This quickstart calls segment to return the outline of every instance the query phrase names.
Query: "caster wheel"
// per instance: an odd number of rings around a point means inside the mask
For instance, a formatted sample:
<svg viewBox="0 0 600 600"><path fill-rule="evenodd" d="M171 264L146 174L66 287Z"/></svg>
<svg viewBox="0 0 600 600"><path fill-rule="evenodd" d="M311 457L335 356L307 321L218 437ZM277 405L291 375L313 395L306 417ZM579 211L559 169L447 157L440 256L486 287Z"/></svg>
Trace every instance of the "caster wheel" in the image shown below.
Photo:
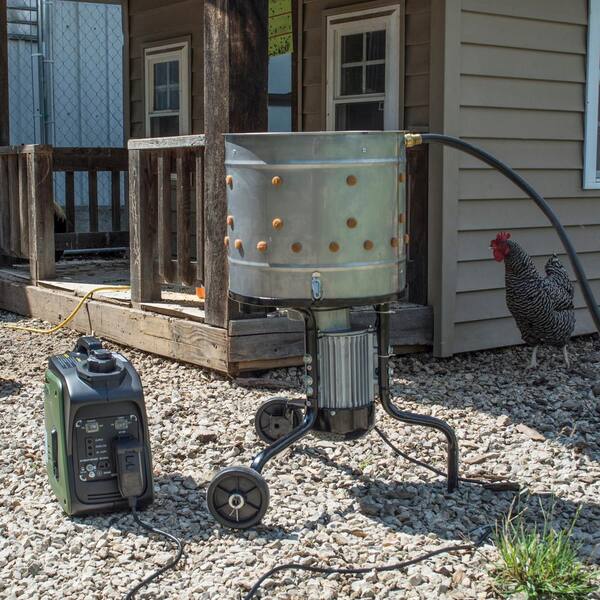
<svg viewBox="0 0 600 600"><path fill-rule="evenodd" d="M302 422L303 418L303 411L299 404L284 398L274 398L262 404L258 410L255 417L255 430L260 439L270 445L290 432Z"/></svg>
<svg viewBox="0 0 600 600"><path fill-rule="evenodd" d="M226 527L234 529L244 529L249 528L259 523L267 510L269 503L269 491L267 483L259 473L252 469L245 467L229 467L222 470L214 477L207 490L207 502L209 511L220 524Z"/></svg>

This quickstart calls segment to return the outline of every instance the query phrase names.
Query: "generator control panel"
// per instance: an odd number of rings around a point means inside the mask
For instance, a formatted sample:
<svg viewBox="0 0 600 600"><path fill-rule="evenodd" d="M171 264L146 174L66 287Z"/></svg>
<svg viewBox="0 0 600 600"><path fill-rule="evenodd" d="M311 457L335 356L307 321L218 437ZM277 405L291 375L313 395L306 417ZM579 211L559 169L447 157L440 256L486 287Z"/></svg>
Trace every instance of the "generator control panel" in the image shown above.
<svg viewBox="0 0 600 600"><path fill-rule="evenodd" d="M75 423L75 439L76 455L75 459L78 467L78 477L81 482L95 480L110 479L116 477L116 472L114 442L123 437L139 440L142 436L139 420L136 414L125 414L89 419L78 419Z"/></svg>

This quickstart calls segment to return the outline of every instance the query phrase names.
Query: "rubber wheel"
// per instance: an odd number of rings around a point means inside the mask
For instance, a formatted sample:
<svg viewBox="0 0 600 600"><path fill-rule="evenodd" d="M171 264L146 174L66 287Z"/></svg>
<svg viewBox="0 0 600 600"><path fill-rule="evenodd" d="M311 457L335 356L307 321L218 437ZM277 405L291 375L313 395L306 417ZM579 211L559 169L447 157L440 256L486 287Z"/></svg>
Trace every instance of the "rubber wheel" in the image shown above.
<svg viewBox="0 0 600 600"><path fill-rule="evenodd" d="M257 411L255 417L255 430L260 439L270 445L293 430L302 422L304 414L301 407L286 398L273 398L262 404Z"/></svg>
<svg viewBox="0 0 600 600"><path fill-rule="evenodd" d="M209 511L220 524L226 527L234 529L244 529L252 527L260 522L268 508L270 495L267 483L259 473L252 469L245 467L236 466L223 469L212 480L207 491L207 502Z"/></svg>

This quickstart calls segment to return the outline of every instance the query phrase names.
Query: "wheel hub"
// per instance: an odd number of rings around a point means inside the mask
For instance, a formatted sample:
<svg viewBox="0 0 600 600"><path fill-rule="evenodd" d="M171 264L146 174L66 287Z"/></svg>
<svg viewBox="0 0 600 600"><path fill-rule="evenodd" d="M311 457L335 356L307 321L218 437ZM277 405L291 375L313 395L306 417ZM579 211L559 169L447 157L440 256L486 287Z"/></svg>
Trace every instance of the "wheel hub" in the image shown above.
<svg viewBox="0 0 600 600"><path fill-rule="evenodd" d="M230 507L234 510L238 510L242 508L245 504L245 499L241 494L237 493L233 493L229 498L228 502Z"/></svg>

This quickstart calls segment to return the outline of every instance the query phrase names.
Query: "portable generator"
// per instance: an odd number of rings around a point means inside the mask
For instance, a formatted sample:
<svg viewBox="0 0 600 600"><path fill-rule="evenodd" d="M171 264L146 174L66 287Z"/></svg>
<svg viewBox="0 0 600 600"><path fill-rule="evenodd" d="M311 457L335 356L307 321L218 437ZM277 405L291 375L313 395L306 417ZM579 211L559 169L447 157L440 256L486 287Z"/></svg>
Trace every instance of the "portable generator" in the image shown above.
<svg viewBox="0 0 600 600"><path fill-rule="evenodd" d="M458 482L458 445L453 429L438 418L401 411L392 403L389 390L390 322L393 301L398 300L406 285L406 164L404 132L382 132L330 132L283 134L230 134L225 136L228 208L226 245L228 249L230 297L241 304L273 307L293 318L303 320L305 333L304 378L306 399L298 402L276 397L263 404L256 413L255 426L258 436L270 445L255 457L250 467L229 467L216 474L207 491L208 508L219 523L232 528L249 528L261 520L269 504L269 489L261 473L266 462L310 432L340 441L357 439L374 429L377 399L388 415L405 423L433 428L444 433L448 444L448 488L453 491ZM376 318L373 323L351 321L351 307L374 305Z"/></svg>
<svg viewBox="0 0 600 600"><path fill-rule="evenodd" d="M149 505L153 499L152 467L147 420L143 391L139 376L130 362L120 354L103 349L101 341L93 337L80 337L73 351L51 357L45 375L44 397L47 470L51 487L67 515L78 515L124 509L128 507L127 497L135 497L137 506Z"/></svg>

